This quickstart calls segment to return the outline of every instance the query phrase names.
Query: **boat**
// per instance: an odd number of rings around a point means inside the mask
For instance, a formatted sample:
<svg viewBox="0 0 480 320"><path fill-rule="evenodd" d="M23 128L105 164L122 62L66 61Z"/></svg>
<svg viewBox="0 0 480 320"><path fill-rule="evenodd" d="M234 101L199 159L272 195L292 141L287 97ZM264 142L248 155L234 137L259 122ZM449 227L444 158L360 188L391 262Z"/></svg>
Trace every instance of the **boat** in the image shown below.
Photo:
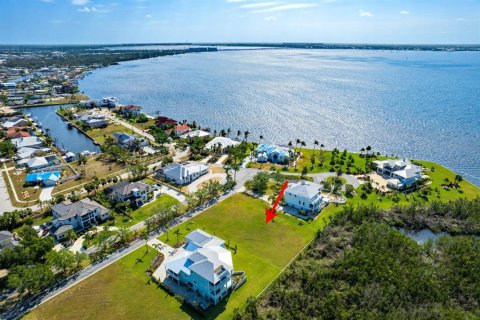
<svg viewBox="0 0 480 320"><path fill-rule="evenodd" d="M72 129L73 128L73 124L69 122L67 124L68 129Z"/></svg>

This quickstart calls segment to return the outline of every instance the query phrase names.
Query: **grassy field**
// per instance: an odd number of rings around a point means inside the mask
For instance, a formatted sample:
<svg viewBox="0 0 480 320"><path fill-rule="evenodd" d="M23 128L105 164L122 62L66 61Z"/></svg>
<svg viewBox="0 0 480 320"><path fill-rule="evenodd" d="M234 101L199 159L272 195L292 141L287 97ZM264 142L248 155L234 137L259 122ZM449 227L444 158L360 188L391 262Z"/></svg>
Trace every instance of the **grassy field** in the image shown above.
<svg viewBox="0 0 480 320"><path fill-rule="evenodd" d="M171 207L179 202L178 200L166 194L163 194L157 199L153 202L133 211L130 215L134 218L132 220L122 221L122 217L118 216L115 221L115 226L120 227L130 227L142 221L143 221L157 213Z"/></svg>
<svg viewBox="0 0 480 320"><path fill-rule="evenodd" d="M359 153L354 153L348 152L343 164L336 163L333 167L330 163L332 156L332 151L328 150L323 150L323 163L320 167L319 157L320 151L311 149L299 149L296 151L301 152L301 156L297 164L297 170L295 171L294 166L290 166L287 170L288 172L302 172L303 167L307 167L309 173L313 173L328 172L332 170L337 171L340 169L345 173L347 172L346 160L351 155L353 159L353 163L351 169L351 173L355 175L357 171L365 170L365 164L366 162L365 157L360 157ZM286 166L267 163L262 164L260 163L250 163L248 167L254 168L258 168L270 170L271 169L277 169L281 170ZM315 151L315 162L312 169L311 158ZM378 161L387 158L383 156L377 156ZM340 150L340 156L336 158L339 160L344 150Z"/></svg>
<svg viewBox="0 0 480 320"><path fill-rule="evenodd" d="M307 223L286 215L278 216L273 223L265 224L265 209L268 205L266 202L243 194L238 194L212 207L205 212L179 227L182 237L195 229L200 228L225 240L233 248L236 244L239 250L233 256L234 267L236 271L245 271L248 278L247 282L230 296L228 300L209 311L208 318L215 318L230 319L235 308L243 307L248 296L256 296L261 293L291 260L314 236L317 230L324 226L323 214L313 222ZM159 239L172 245L177 242L177 237L172 233L178 228L173 228L168 235L164 235Z"/></svg>
<svg viewBox="0 0 480 320"><path fill-rule="evenodd" d="M27 173L23 172L18 175L14 175L14 170L9 170L8 174L13 184L13 187L20 201L28 201L28 203L23 203L16 201L10 188L12 187L7 177L7 173L2 171L3 177L5 182L8 186L10 198L12 200L12 204L17 207L24 207L34 205L39 198L42 189L40 188L35 189L34 186L24 187L26 177ZM28 195L28 197L24 196Z"/></svg>
<svg viewBox="0 0 480 320"><path fill-rule="evenodd" d="M131 133L133 131L119 124L110 124L105 128L92 129L87 131L86 130L86 134L100 144L104 144L106 137L111 136L116 132L120 132Z"/></svg>
<svg viewBox="0 0 480 320"><path fill-rule="evenodd" d="M66 319L70 320L83 319L102 319L106 320L113 319L190 319L189 309L184 307L175 299L151 282L145 271L149 269L150 263L157 253L150 247L147 253L144 247L139 249L83 281L35 309L24 317L24 319L36 320L45 319Z"/></svg>

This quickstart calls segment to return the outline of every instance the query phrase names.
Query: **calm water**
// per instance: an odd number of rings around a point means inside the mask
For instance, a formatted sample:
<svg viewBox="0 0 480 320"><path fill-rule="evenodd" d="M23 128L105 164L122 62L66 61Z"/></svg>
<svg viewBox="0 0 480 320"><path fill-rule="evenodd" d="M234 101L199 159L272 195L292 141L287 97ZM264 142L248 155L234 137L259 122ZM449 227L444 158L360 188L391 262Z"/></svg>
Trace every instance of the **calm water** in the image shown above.
<svg viewBox="0 0 480 320"><path fill-rule="evenodd" d="M68 129L67 125L61 117L56 114L56 110L60 107L56 106L49 106L45 107L34 107L21 109L25 113L31 113L32 117L36 117L42 124L44 128L50 128L50 135L55 141L57 146L63 148L76 154L86 150L93 152L99 152L100 148L93 143L89 138L75 128L71 129Z"/></svg>
<svg viewBox="0 0 480 320"><path fill-rule="evenodd" d="M357 151L367 145L384 154L437 161L455 170L480 186L480 52L437 52L334 50L264 50L260 51L234 51L181 55L124 63L95 71L80 81L80 87L89 97L116 96L121 102L143 105L145 111L153 115L157 113L179 119L194 120L213 129L249 130L256 141L261 134L267 141L281 144L299 138L311 144L315 138L329 148L339 147Z"/></svg>
<svg viewBox="0 0 480 320"><path fill-rule="evenodd" d="M424 229L417 231L408 231L404 229L399 229L402 233L410 238L420 244L423 244L430 240L435 241L441 237L450 234L443 232L435 233L429 229Z"/></svg>

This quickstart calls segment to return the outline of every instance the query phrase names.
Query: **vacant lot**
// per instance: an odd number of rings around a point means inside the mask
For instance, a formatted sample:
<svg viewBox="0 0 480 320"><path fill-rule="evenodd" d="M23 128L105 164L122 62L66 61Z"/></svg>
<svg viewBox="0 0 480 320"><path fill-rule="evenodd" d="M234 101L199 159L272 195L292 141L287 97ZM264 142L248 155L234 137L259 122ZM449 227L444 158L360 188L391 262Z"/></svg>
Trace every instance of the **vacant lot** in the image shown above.
<svg viewBox="0 0 480 320"><path fill-rule="evenodd" d="M129 129L128 129L122 125L116 124L110 124L105 128L93 129L86 131L86 134L100 144L104 143L107 137L112 137L114 132L120 132L131 133L133 132Z"/></svg>
<svg viewBox="0 0 480 320"><path fill-rule="evenodd" d="M182 308L181 304L172 297L168 295L154 283L149 281L149 276L144 272L150 268L150 263L157 253L150 247L148 251L143 247L134 252L88 278L42 305L26 315L25 319L66 319L70 320L83 319L185 319L192 318Z"/></svg>

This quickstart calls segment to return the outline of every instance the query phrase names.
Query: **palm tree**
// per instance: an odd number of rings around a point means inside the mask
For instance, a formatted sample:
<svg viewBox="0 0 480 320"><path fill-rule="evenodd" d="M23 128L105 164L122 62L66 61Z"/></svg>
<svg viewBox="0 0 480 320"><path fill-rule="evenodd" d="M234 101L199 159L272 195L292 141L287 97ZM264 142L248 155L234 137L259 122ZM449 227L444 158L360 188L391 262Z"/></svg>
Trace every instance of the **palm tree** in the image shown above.
<svg viewBox="0 0 480 320"><path fill-rule="evenodd" d="M229 137L231 133L231 129L229 128L228 127L226 134L227 132L227 137Z"/></svg>
<svg viewBox="0 0 480 320"><path fill-rule="evenodd" d="M148 235L146 232L142 234L141 237L142 240L145 240L146 251L147 253L149 249L148 242Z"/></svg>
<svg viewBox="0 0 480 320"><path fill-rule="evenodd" d="M367 146L365 150L366 150L367 157L369 154L369 153L372 149L372 147L371 146Z"/></svg>
<svg viewBox="0 0 480 320"><path fill-rule="evenodd" d="M244 138L245 142L248 142L248 137L250 134L250 133L248 130L244 132Z"/></svg>
<svg viewBox="0 0 480 320"><path fill-rule="evenodd" d="M319 145L319 142L316 140L314 140L314 147L313 156L315 156L316 145L317 147Z"/></svg>
<svg viewBox="0 0 480 320"><path fill-rule="evenodd" d="M241 135L241 131L239 129L237 132L237 141Z"/></svg>
<svg viewBox="0 0 480 320"><path fill-rule="evenodd" d="M364 151L365 153L365 148L362 147L360 151L360 155L363 155Z"/></svg>
<svg viewBox="0 0 480 320"><path fill-rule="evenodd" d="M174 232L175 236L176 234L177 240L177 245L179 242L179 238L182 234L180 230L181 229L176 229Z"/></svg>
<svg viewBox="0 0 480 320"><path fill-rule="evenodd" d="M263 135L260 135L259 138L260 144L264 138Z"/></svg>

